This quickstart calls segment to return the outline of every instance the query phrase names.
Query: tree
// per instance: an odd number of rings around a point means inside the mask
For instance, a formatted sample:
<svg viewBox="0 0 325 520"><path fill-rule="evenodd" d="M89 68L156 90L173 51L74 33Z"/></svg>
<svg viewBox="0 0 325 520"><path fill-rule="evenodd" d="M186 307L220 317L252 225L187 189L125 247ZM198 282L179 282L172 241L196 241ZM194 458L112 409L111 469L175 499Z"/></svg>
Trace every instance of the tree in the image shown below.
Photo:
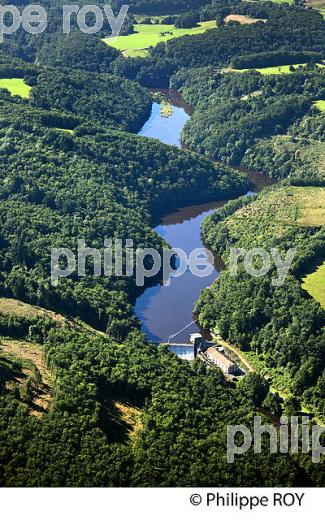
<svg viewBox="0 0 325 520"><path fill-rule="evenodd" d="M274 416L280 417L282 414L282 405L283 401L277 392L273 393L269 392L265 399L263 403L263 407L264 406L271 411Z"/></svg>
<svg viewBox="0 0 325 520"><path fill-rule="evenodd" d="M241 390L245 396L249 398L253 402L255 406L260 406L266 397L268 393L269 389L269 385L267 381L263 377L258 374L254 373L248 373L239 383Z"/></svg>
<svg viewBox="0 0 325 520"><path fill-rule="evenodd" d="M185 13L184 15L180 15L177 19L175 23L175 27L180 28L191 28L196 26L199 21L199 15L196 13L192 12L190 13Z"/></svg>
<svg viewBox="0 0 325 520"><path fill-rule="evenodd" d="M290 416L297 415L300 411L300 403L299 399L295 397L291 397L285 401L284 411L284 415Z"/></svg>

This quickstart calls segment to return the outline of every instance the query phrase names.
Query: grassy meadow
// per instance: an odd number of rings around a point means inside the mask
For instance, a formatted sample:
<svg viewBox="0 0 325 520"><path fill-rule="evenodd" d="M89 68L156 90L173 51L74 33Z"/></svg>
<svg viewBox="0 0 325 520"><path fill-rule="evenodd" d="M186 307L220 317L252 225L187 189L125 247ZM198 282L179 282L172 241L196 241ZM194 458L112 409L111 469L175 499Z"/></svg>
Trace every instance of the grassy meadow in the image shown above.
<svg viewBox="0 0 325 520"><path fill-rule="evenodd" d="M303 279L303 283L302 287L316 300L320 303L323 309L325 309L325 261L315 272L309 275Z"/></svg>
<svg viewBox="0 0 325 520"><path fill-rule="evenodd" d="M256 201L238 210L235 214L230 216L226 220L229 235L234 241L238 242L239 247L251 248L251 238L253 235L256 239L256 247L268 247L269 244L273 244L274 238L280 238L284 236L290 228L300 226L320 226L325 225L325 188L321 187L288 187L284 186L271 189L261 193Z"/></svg>
<svg viewBox="0 0 325 520"><path fill-rule="evenodd" d="M171 39L189 35L199 34L216 27L216 21L208 21L199 23L198 27L187 29L177 29L174 25L158 24L139 24L135 25L135 33L129 35L117 37L113 39L107 38L103 39L104 42L118 50L122 51L125 56L130 57L143 57L148 55L148 49L156 45L161 42L165 42Z"/></svg>
<svg viewBox="0 0 325 520"><path fill-rule="evenodd" d="M29 98L30 94L31 88L30 86L26 84L24 80L19 78L13 78L9 79L5 78L7 79L0 79L0 88L5 89L7 89L11 94L12 95L16 95L26 99Z"/></svg>
<svg viewBox="0 0 325 520"><path fill-rule="evenodd" d="M319 110L324 111L325 111L325 100L318 100L315 104L315 105Z"/></svg>
<svg viewBox="0 0 325 520"><path fill-rule="evenodd" d="M250 69L238 69L230 68L225 70L228 72L233 72L240 73L247 72L251 70L255 70L259 72L264 75L290 74L294 72L290 70L291 65L283 65L281 66L275 66L262 68ZM304 63L299 63L301 64L295 64L292 66L296 69L299 67L304 67L308 64ZM325 67L325 65L321 64L317 64L318 67L323 68Z"/></svg>

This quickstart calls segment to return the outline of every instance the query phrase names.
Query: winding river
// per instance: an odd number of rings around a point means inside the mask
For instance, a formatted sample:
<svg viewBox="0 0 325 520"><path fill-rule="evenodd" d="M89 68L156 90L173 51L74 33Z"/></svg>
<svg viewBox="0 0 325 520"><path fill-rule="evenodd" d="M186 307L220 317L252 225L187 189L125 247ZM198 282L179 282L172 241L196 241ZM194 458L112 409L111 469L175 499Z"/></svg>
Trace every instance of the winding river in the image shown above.
<svg viewBox="0 0 325 520"><path fill-rule="evenodd" d="M199 330L192 317L193 310L195 303L203 289L211 284L218 276L223 267L222 261L216 257L213 267L213 271L210 276L202 278L193 275L189 270L183 275L177 278L172 276L169 286L158 285L147 288L137 300L135 306L135 313L142 323L142 329L151 340L157 342L167 342L170 338L172 343L188 343L190 334ZM221 207L225 202L217 201L209 203L181 208L165 217L155 229L172 247L182 249L188 254L195 248L205 247L202 240L200 230L202 221L217 208ZM190 117L190 110L182 101L178 94L174 92L168 97L173 107L173 114L169 117L162 117L160 109L160 105L154 102L151 115L138 135L157 139L166 144L181 147L180 135L185 123ZM250 178L258 191L271 181L265 176L251 173ZM193 358L193 349L183 346L178 346L173 349L181 358L188 359Z"/></svg>

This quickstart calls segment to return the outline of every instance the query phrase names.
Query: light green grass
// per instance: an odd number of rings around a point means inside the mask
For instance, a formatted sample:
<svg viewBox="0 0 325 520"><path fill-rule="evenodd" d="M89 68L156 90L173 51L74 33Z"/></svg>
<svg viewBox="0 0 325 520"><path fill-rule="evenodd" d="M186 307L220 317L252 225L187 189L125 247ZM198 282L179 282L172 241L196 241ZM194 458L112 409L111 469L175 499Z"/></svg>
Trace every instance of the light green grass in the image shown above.
<svg viewBox="0 0 325 520"><path fill-rule="evenodd" d="M259 72L264 75L288 74L292 73L291 72L290 69L290 65L284 65L282 66L277 66L261 68L251 69L229 69L233 72L237 72L241 73L246 72L251 70L255 70ZM292 66L296 68L300 66L306 66L306 62L305 64L296 64Z"/></svg>
<svg viewBox="0 0 325 520"><path fill-rule="evenodd" d="M275 3L281 4L286 3L290 4L288 5L293 5L294 0L271 0Z"/></svg>
<svg viewBox="0 0 325 520"><path fill-rule="evenodd" d="M19 78L12 78L10 79L0 79L0 88L7 89L11 94L12 95L16 95L26 99L29 98L30 94L31 88L30 86L26 84L24 80Z"/></svg>
<svg viewBox="0 0 325 520"><path fill-rule="evenodd" d="M315 272L311 274L304 278L302 287L316 300L320 303L323 309L325 309L325 261Z"/></svg>
<svg viewBox="0 0 325 520"><path fill-rule="evenodd" d="M325 187L294 187L280 186L271 190L263 190L255 201L241 208L224 220L229 238L236 246L248 249L252 246L250 237L254 237L254 247L271 247L275 240L285 237L289 230L300 226L313 227L319 227L325 224Z"/></svg>
<svg viewBox="0 0 325 520"><path fill-rule="evenodd" d="M149 51L146 49L129 49L131 50L123 51L124 56L131 58L136 58L140 57L141 58L145 57L149 55Z"/></svg>
<svg viewBox="0 0 325 520"><path fill-rule="evenodd" d="M281 66L275 66L262 68L250 69L225 69L228 71L241 73L246 72L251 70L255 70L259 72L264 75L291 74L289 73L293 73L290 70L291 65L285 65ZM300 63L302 64L295 64L292 66L296 69L300 66L304 67L308 64L304 63ZM325 65L321 64L317 64L317 67L321 68L325 68Z"/></svg>
<svg viewBox="0 0 325 520"><path fill-rule="evenodd" d="M131 57L140 56L144 56L148 54L147 50L161 42L165 42L173 38L177 38L187 35L193 35L202 33L211 28L216 28L216 21L208 21L206 22L201 22L198 27L187 29L177 29L174 25L156 24L152 25L148 24L139 24L135 25L135 33L129 35L117 37L113 39L107 38L103 39L104 42L122 52L127 56Z"/></svg>
<svg viewBox="0 0 325 520"><path fill-rule="evenodd" d="M325 100L318 100L315 104L316 107L320 110L325 112Z"/></svg>
<svg viewBox="0 0 325 520"><path fill-rule="evenodd" d="M62 131L68 133L72 135L74 135L74 130L61 128L57 127L53 129L56 129L54 130Z"/></svg>

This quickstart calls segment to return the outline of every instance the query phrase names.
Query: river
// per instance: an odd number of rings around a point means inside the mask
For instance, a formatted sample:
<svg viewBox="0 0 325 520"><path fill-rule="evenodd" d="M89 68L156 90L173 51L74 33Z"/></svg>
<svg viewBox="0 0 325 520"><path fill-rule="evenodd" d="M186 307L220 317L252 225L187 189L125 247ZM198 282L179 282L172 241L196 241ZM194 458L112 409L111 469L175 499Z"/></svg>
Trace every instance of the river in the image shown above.
<svg viewBox="0 0 325 520"><path fill-rule="evenodd" d="M201 278L194 275L189 271L177 278L172 276L169 286L158 285L147 288L137 300L135 306L135 313L142 323L142 329L151 340L157 342L166 342L179 331L186 327L188 327L171 339L171 343L188 343L190 334L199 330L192 317L194 305L202 290L210 285L218 277L223 265L221 260L217 258L214 262L212 274L207 277ZM163 218L161 222L155 229L172 247L182 249L188 254L195 248L205 247L202 240L200 230L202 220L226 202L218 201L181 208ZM167 118L161 115L159 103L153 103L152 114L138 135L157 139L166 144L181 147L181 132L186 122L190 117L190 112L187 106L182 104L180 96L174 93L169 99L173 106L173 114ZM186 347L171 347L182 359L191 359L193 355L193 349ZM256 174L250 174L251 180L256 185L258 190L269 183L267 177Z"/></svg>

